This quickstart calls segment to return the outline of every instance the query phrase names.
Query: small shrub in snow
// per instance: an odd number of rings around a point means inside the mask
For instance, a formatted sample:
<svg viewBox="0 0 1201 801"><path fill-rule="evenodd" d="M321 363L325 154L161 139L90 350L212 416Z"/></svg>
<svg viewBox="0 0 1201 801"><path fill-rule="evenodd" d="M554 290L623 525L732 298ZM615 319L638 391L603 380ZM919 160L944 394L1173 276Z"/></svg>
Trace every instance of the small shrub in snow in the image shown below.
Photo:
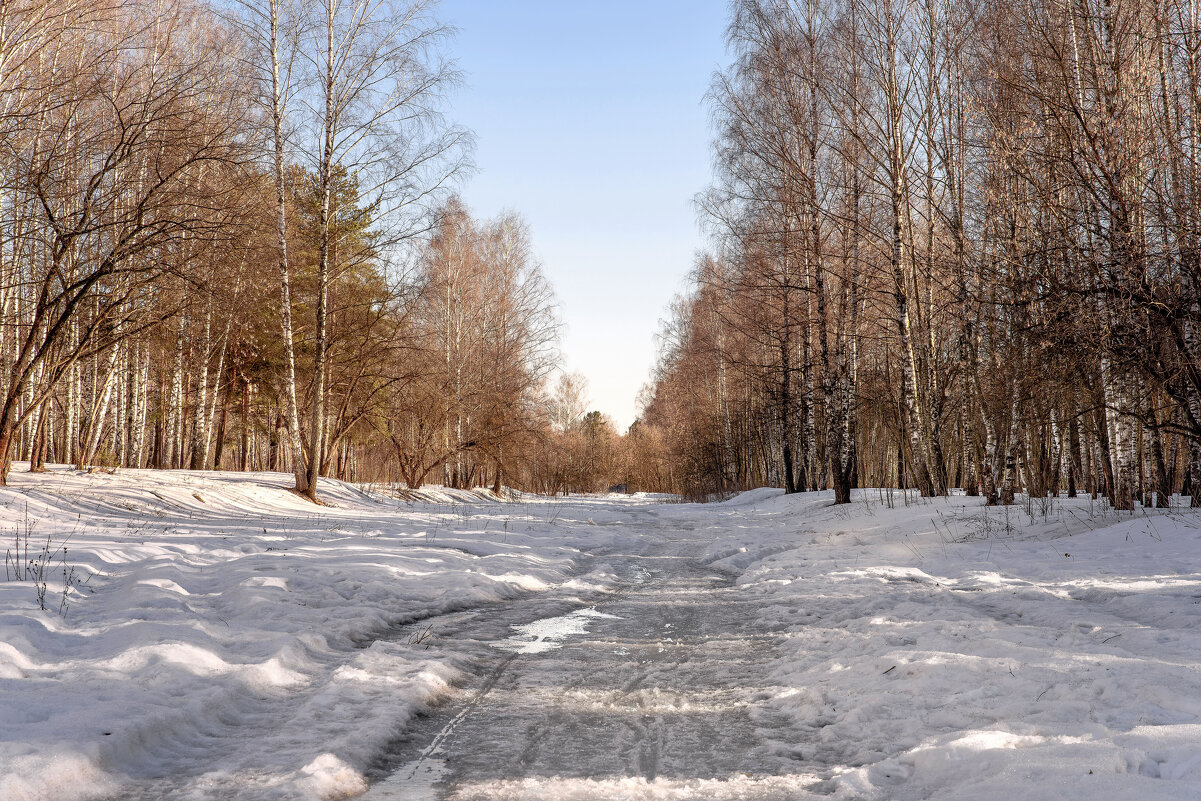
<svg viewBox="0 0 1201 801"><path fill-rule="evenodd" d="M425 627L412 633L407 640L407 644L412 647L423 646L427 651L437 638L433 631L433 624L427 624Z"/></svg>
<svg viewBox="0 0 1201 801"><path fill-rule="evenodd" d="M1011 513L1012 506L1004 505L999 507L982 506L980 515L972 517L969 522L969 532L959 540L963 542L974 540L989 540L999 538L1011 538L1018 531Z"/></svg>
<svg viewBox="0 0 1201 801"><path fill-rule="evenodd" d="M1029 520L1029 525L1034 525L1039 522L1044 523L1049 523L1056 512L1056 497L1050 494L1043 496L1035 496L1026 494L1023 507Z"/></svg>
<svg viewBox="0 0 1201 801"><path fill-rule="evenodd" d="M33 534L37 521L30 518L26 507L24 517L16 522L14 529L14 546L6 550L5 559L6 581L29 581L33 583L39 609L46 612L51 576L61 570L62 580L61 597L58 604L58 614L65 616L69 606L69 598L71 589L83 585L75 568L67 563L69 535L55 545L53 535L49 533L38 549L32 550Z"/></svg>

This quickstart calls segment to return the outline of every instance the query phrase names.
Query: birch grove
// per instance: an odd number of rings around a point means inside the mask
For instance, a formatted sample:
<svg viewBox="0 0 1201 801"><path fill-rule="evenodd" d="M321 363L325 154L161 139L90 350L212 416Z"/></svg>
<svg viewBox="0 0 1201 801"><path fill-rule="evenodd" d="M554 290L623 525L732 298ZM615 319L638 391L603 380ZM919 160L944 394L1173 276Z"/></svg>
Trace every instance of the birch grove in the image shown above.
<svg viewBox="0 0 1201 801"><path fill-rule="evenodd" d="M711 495L766 484L792 491L828 489L844 504L855 487L902 487L933 496L959 489L993 504L1086 491L1121 509L1167 504L1172 493L1201 497L1201 2L1193 0L833 0L734 0L727 35L730 64L712 80L713 183L696 201L709 238L686 293L672 304L639 420L623 436L605 416L587 410L580 379L554 385L560 320L528 226L515 213L480 220L454 192L471 154L471 134L445 119L446 96L459 77L444 54L450 32L427 0L110 0L106 2L0 2L0 483L16 470L123 468L278 470L294 475L296 491L318 502L320 478L569 492L620 487Z"/></svg>
<svg viewBox="0 0 1201 801"><path fill-rule="evenodd" d="M737 0L727 36L733 63L714 83L715 183L700 202L722 268L697 270L692 290L675 308L642 420L665 440L676 486L701 495L770 483L790 490L835 487L838 502L849 501L849 485L911 487L931 496L957 487L995 503L1012 502L1017 493L1090 492L1125 510L1137 503L1165 505L1172 492L1200 495L1201 381L1199 299L1201 32L1197 0L1074 0L1020 4L950 0ZM816 451L818 459L795 462L790 454Z"/></svg>
<svg viewBox="0 0 1201 801"><path fill-rule="evenodd" d="M248 0L211 6L191 0L114 0L110 4L20 2L0 4L0 478L18 461L39 472L49 463L70 463L79 469L156 468L291 471L299 492L318 500L318 477L419 483L431 475L452 483L533 483L533 454L552 432L544 382L556 362L558 325L553 294L532 254L531 234L517 215L478 223L449 193L470 151L470 135L441 118L441 95L457 78L440 53L447 33L426 2ZM468 256L461 265L442 244L454 238Z"/></svg>

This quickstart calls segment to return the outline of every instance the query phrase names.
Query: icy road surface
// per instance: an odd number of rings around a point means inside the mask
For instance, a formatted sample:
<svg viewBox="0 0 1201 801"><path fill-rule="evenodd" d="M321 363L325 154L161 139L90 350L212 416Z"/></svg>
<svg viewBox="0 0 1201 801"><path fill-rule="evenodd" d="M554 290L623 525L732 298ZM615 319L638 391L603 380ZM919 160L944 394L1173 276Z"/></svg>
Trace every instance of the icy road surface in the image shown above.
<svg viewBox="0 0 1201 801"><path fill-rule="evenodd" d="M538 604L544 619L525 624L511 624L513 609L451 616L435 625L449 641L471 644L487 668L467 699L423 721L392 753L393 774L374 788L366 799L612 798L654 792L654 797L717 797L790 798L815 779L798 776L796 762L773 751L763 736L771 721L755 713L756 703L773 694L770 670L783 635L758 626L754 601L734 585L733 576L697 561L697 541L650 512L631 509L622 524L652 534L635 543L634 552L604 554L593 558L619 578L611 596L573 611L567 602Z"/></svg>

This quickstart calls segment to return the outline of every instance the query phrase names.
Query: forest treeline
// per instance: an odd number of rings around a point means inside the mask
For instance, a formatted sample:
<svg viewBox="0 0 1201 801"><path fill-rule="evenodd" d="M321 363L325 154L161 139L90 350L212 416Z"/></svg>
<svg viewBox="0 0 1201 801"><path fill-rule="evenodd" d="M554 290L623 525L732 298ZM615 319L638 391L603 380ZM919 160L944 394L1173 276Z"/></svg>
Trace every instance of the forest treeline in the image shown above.
<svg viewBox="0 0 1201 801"><path fill-rule="evenodd" d="M425 0L228 0L16 0L0 4L0 481L7 481L14 460L27 460L36 472L50 462L137 467L292 471L299 491L317 498L317 476L386 482L511 485L542 491L607 489L618 438L610 421L582 412L580 379L568 376L551 392L559 329L553 293L533 254L529 229L517 214L476 220L452 192L468 161L472 137L443 117L446 93L458 77L444 55L448 32Z"/></svg>
<svg viewBox="0 0 1201 801"><path fill-rule="evenodd" d="M1201 150L1201 3L1181 0L735 0L727 36L733 63L714 78L710 98L715 130L715 181L699 201L715 245L697 263L690 290L672 307L642 424L662 440L674 487L700 495L767 484L794 490L832 487L842 503L854 486L911 487L931 496L959 486L994 503L1012 501L1014 493L1095 492L1125 510L1136 502L1165 504L1170 493L1201 491Z"/></svg>
<svg viewBox="0 0 1201 801"><path fill-rule="evenodd" d="M931 496L959 487L1000 504L1020 493L1097 492L1122 509L1193 491L1201 479L1201 16L1198 0L1061 0L1014 5L996 0L734 0L727 37L733 63L715 77L709 100L715 129L715 183L698 201L712 241L664 326L661 355L638 420L624 436L584 405L580 378L556 376L559 323L552 290L533 253L530 230L516 214L477 220L453 193L470 159L471 136L445 117L446 94L459 78L445 55L449 34L427 0L17 0L0 4L0 482L16 460L139 467L292 471L298 490L316 499L318 475L365 481L511 486L543 492L631 488L705 495L761 485L832 489L845 502L854 486L912 486Z"/></svg>

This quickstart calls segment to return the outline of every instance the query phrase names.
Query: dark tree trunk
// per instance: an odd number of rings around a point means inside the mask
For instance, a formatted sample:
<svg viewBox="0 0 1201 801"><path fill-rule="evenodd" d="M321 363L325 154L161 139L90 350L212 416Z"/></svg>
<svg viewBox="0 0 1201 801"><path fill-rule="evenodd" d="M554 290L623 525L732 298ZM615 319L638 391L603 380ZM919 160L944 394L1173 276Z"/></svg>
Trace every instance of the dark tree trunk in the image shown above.
<svg viewBox="0 0 1201 801"><path fill-rule="evenodd" d="M0 432L0 486L7 486L7 480L11 469L12 455L12 451L14 443L15 426L11 422L5 423Z"/></svg>
<svg viewBox="0 0 1201 801"><path fill-rule="evenodd" d="M239 470L245 473L249 468L249 419L250 403L249 382L243 380L243 387L241 409L241 420L239 466Z"/></svg>
<svg viewBox="0 0 1201 801"><path fill-rule="evenodd" d="M30 473L41 473L46 472L45 461L47 438L47 422L49 401L44 401L38 413L38 420L30 452Z"/></svg>

